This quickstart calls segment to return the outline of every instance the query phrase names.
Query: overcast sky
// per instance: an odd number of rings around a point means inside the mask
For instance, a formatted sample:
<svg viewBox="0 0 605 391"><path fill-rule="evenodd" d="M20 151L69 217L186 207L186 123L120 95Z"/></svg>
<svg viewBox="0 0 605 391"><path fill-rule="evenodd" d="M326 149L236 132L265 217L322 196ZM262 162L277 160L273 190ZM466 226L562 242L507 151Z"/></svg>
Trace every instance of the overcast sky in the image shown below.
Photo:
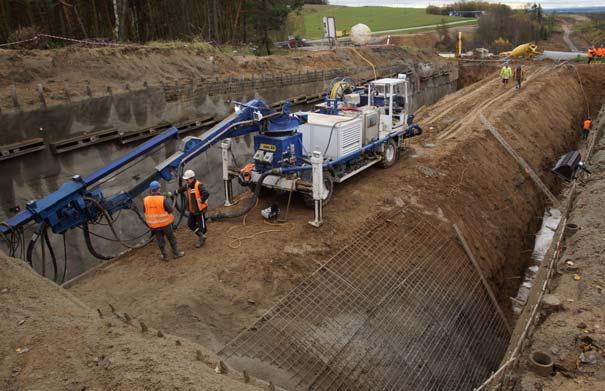
<svg viewBox="0 0 605 391"><path fill-rule="evenodd" d="M425 7L428 5L441 5L454 3L456 0L445 1L439 0L354 0L329 0L329 3L333 5L347 5L351 6L372 5L411 7ZM579 0L575 1L569 0L548 0L539 2L543 8L563 8L595 6L603 6L605 2L604 0ZM528 3L528 1L516 0L504 0L502 1L487 1L493 3L503 3L515 8L519 8Z"/></svg>

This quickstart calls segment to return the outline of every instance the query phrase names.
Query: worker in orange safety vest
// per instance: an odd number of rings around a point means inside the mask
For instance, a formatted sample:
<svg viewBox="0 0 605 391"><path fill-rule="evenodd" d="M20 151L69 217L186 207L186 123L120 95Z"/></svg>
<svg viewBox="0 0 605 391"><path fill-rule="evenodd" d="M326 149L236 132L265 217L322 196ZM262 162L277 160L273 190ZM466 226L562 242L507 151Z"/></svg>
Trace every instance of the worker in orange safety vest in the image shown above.
<svg viewBox="0 0 605 391"><path fill-rule="evenodd" d="M597 54L596 47L595 49L594 44L588 51L587 55L588 59L588 64L590 64L593 60L594 58Z"/></svg>
<svg viewBox="0 0 605 391"><path fill-rule="evenodd" d="M584 120L583 124L582 135L582 139L586 140L588 137L588 136L592 123L590 116L589 116Z"/></svg>
<svg viewBox="0 0 605 391"><path fill-rule="evenodd" d="M144 214L146 222L152 232L161 252L161 259L168 262L165 246L165 238L167 238L170 244L174 258L178 258L183 256L184 252L178 250L177 243L172 224L174 220L173 209L172 205L169 199L160 193L160 184L156 181L152 181L149 186L150 191L150 195L146 196L143 201L144 205Z"/></svg>
<svg viewBox="0 0 605 391"><path fill-rule="evenodd" d="M181 188L176 191L177 194L184 194L186 195L189 214L188 223L188 227L199 237L195 247L201 247L205 242L207 230L206 219L206 214L208 205L207 201L209 197L209 193L206 189L204 185L195 178L195 172L192 170L186 170L183 176L185 183Z"/></svg>

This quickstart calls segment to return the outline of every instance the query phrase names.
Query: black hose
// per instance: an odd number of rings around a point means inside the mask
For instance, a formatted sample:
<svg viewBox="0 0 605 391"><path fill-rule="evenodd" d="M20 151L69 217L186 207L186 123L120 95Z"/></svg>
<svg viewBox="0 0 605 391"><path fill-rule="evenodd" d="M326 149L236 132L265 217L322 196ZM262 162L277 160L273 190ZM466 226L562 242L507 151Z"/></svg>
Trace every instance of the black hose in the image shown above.
<svg viewBox="0 0 605 391"><path fill-rule="evenodd" d="M39 225L38 229L32 236L32 237L29 242L27 249L26 256L26 260L29 265L29 266L33 268L33 264L32 257L34 248L37 241L41 234L41 232L43 225L41 225L43 224Z"/></svg>
<svg viewBox="0 0 605 391"><path fill-rule="evenodd" d="M186 197L184 191L183 193L179 193L179 195L181 203L181 207L179 210L178 205L176 208L179 212L179 216L176 222L173 222L173 227L176 231L186 213L186 206L185 208ZM177 172L178 180L178 185L177 189L181 189L182 185L183 168L182 164L179 168Z"/></svg>
<svg viewBox="0 0 605 391"><path fill-rule="evenodd" d="M280 172L277 168L272 170L268 170L261 174L256 185L255 191L253 196L249 200L249 204L244 208L240 210L236 211L232 211L216 212L208 216L208 220L222 220L228 218L234 218L242 216L249 212L256 204L260 194L262 184L266 177L271 174L279 174Z"/></svg>
<svg viewBox="0 0 605 391"><path fill-rule="evenodd" d="M83 233L85 242L88 249L91 254L92 255L96 258L103 260L109 260L113 258L111 257L105 256L97 252L94 248L90 237L90 233L87 221L83 227Z"/></svg>
<svg viewBox="0 0 605 391"><path fill-rule="evenodd" d="M48 235L48 228L46 224L43 233L43 237L46 244L49 250L49 253L51 257L51 260L53 268L53 281L57 283L58 273L58 269L57 265L56 256Z"/></svg>
<svg viewBox="0 0 605 391"><path fill-rule="evenodd" d="M63 284L64 283L67 271L67 261L66 244L66 240L65 233L62 234L63 238L64 258L64 266L62 275L61 280L59 283L59 284Z"/></svg>

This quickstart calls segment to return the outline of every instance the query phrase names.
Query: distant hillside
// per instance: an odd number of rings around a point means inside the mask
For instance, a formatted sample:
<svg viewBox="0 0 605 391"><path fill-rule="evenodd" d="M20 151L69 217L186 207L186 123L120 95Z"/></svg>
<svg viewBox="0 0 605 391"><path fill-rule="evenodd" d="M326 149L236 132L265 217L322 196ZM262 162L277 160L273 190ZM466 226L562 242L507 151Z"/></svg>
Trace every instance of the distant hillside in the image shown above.
<svg viewBox="0 0 605 391"><path fill-rule="evenodd" d="M554 8L544 9L544 12L549 13L571 13L575 14L586 13L605 13L605 6L600 6L596 7L584 7L562 8Z"/></svg>
<svg viewBox="0 0 605 391"><path fill-rule="evenodd" d="M447 22L460 21L467 21L474 24L476 19L459 17L451 17L426 14L425 9L415 8L401 8L372 6L358 7L311 5L306 5L300 13L290 15L288 29L290 34L299 36L309 39L315 39L322 38L323 34L322 16L335 16L337 30L344 30L349 31L352 26L359 23L367 24L372 31L390 30L436 24L443 20Z"/></svg>

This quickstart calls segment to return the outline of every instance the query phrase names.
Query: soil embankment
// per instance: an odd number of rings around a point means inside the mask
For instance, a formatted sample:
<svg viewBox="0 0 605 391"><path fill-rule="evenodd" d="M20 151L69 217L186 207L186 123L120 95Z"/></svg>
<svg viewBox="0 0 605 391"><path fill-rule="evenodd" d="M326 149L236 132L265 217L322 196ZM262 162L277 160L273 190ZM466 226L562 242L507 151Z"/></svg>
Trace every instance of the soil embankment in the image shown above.
<svg viewBox="0 0 605 391"><path fill-rule="evenodd" d="M543 307L541 320L523 355L520 368L517 372L518 380L515 390L526 391L538 389L579 391L603 389L605 385L605 287L605 248L602 225L605 220L605 210L602 206L605 199L605 140L602 136L605 129L605 116L601 115L601 122L595 121L595 131L600 132L600 140L596 143L594 153L589 163L592 174L576 187L576 192L567 222L579 226L579 230L564 242L564 248L557 262L555 278L550 285L554 288L550 291L549 306ZM543 351L553 358L554 368L552 375L538 376L527 359L533 351Z"/></svg>
<svg viewBox="0 0 605 391"><path fill-rule="evenodd" d="M0 89L6 92L0 100L0 109L14 109L9 87L14 86L16 95L22 107L39 107L38 84L42 85L47 107L89 97L87 89L95 96L120 93L142 89L145 82L147 86L164 85L177 85L177 89L195 88L197 84L212 81L223 83L225 79L231 78L235 81L243 78L247 79L273 75L303 74L311 71L350 68L361 66L371 69L367 62L350 49L317 52L293 51L287 55L262 57L227 54L211 47L189 48L176 48L136 46L120 48L97 48L85 49L76 47L53 50L2 50L0 58ZM377 68L412 57L406 51L397 47L359 49L363 56ZM433 61L440 61L435 56L416 52L413 57L420 60L424 57Z"/></svg>
<svg viewBox="0 0 605 391"><path fill-rule="evenodd" d="M213 354L192 342L178 339L171 335L158 336L158 330L150 328L141 333L140 319L124 320L126 314L116 315L104 307L102 317L71 294L38 275L19 260L0 256L0 383L0 388L7 391L26 390L105 390L194 389L215 390L258 390L258 388L215 373L211 364L217 362Z"/></svg>

